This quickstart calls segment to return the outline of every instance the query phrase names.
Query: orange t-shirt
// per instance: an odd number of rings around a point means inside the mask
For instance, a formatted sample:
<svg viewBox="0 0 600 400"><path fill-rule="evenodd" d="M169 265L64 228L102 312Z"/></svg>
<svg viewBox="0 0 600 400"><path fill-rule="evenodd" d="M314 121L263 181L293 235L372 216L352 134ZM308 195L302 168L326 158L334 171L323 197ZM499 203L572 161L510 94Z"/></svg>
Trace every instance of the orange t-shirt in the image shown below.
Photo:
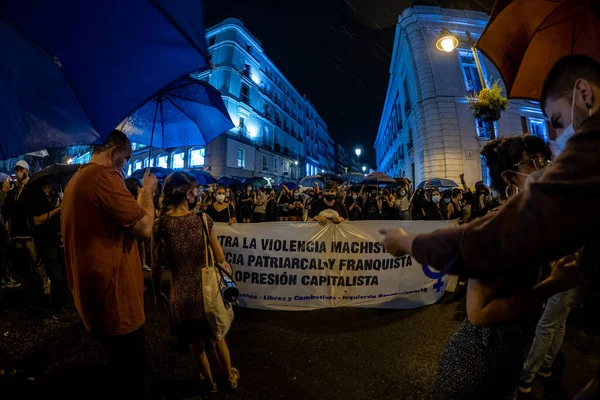
<svg viewBox="0 0 600 400"><path fill-rule="evenodd" d="M135 224L145 216L145 212L128 191L122 178L115 169L91 163L82 166L69 183L65 191L62 206L62 234L64 243L68 282L78 311L87 330L93 334L110 336L131 333L143 325L145 321L143 294L143 274L136 239L129 231Z"/></svg>

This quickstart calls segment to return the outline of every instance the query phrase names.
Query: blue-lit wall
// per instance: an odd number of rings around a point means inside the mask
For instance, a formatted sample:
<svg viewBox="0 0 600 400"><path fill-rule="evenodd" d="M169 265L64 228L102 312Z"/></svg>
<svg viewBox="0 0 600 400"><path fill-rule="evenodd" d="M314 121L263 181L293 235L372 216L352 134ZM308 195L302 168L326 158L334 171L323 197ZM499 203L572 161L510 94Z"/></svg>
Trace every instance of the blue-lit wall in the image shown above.
<svg viewBox="0 0 600 400"><path fill-rule="evenodd" d="M417 184L423 180L437 177L453 179L458 182L460 173L464 173L469 186L486 177L486 171L482 167L479 152L488 141L490 132L493 128L498 136L510 136L534 133L552 138L552 133L542 117L536 102L512 101L509 108L495 125L484 125L475 120L467 105L466 96L479 85L470 50L465 44L465 31L469 30L476 41L484 29L488 18L484 13L432 7L418 6L406 9L398 21L390 70L390 79L377 137L374 145L378 170L393 176L406 176ZM435 45L442 28L447 29L461 39L459 48L448 53L437 50ZM491 63L481 55L486 80L490 83L501 77Z"/></svg>

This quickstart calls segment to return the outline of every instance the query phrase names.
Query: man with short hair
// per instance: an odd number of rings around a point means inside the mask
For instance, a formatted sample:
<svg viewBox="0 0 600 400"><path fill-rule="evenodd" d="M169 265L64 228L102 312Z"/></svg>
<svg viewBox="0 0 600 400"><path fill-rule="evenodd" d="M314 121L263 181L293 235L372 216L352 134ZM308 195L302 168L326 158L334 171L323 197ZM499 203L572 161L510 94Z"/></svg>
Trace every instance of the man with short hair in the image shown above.
<svg viewBox="0 0 600 400"><path fill-rule="evenodd" d="M22 257L28 261L25 263L30 265L33 272L33 277L29 271L25 273L29 279L33 279L40 288L44 296L50 295L50 282L46 274L46 269L37 254L33 237L33 226L30 214L30 196L29 189L27 185L30 178L30 168L28 164L25 160L19 160L15 167L15 171L17 182L13 187L10 181L6 180L2 188L6 195L6 199L3 208L3 213L8 222L7 225L8 236L12 246L14 257Z"/></svg>
<svg viewBox="0 0 600 400"><path fill-rule="evenodd" d="M600 223L600 209L597 205L600 200L600 64L589 57L578 55L571 55L560 59L549 72L542 91L541 104L543 112L550 120L558 135L557 144L562 152L546 170L540 178L531 183L528 190L513 197L498 211L460 227L440 230L428 234L410 235L399 229L388 229L380 231L384 236L382 243L391 254L411 254L420 262L449 272L474 278L482 277L493 278L501 276L508 271L512 272L551 262L574 252L582 246L598 240L597 228ZM592 381L587 389L591 392L596 390L598 381ZM585 212L566 212L566 210L585 210Z"/></svg>
<svg viewBox="0 0 600 400"><path fill-rule="evenodd" d="M142 398L145 392L146 356L144 329L145 322L143 292L144 283L136 239L147 239L151 234L154 217L153 197L157 183L156 177L147 170L136 201L126 188L122 172L131 156L132 150L130 141L122 132L115 130L109 136L105 145L95 146L90 163L82 166L67 186L64 194L62 208L62 231L68 280L75 304L86 328L106 352L114 381L110 383L110 388L124 398Z"/></svg>

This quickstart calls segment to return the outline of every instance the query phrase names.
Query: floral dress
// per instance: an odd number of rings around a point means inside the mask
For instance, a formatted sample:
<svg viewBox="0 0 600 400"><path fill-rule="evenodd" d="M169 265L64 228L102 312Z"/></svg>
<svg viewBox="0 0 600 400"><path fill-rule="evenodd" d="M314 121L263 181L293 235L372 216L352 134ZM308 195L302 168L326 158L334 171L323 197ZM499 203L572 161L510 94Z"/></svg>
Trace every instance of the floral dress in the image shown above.
<svg viewBox="0 0 600 400"><path fill-rule="evenodd" d="M194 212L181 216L165 215L155 227L155 240L158 240L159 260L161 266L169 266L171 270L170 305L171 320L175 333L184 339L199 336L207 340L212 338L212 333L205 317L202 275L202 268L206 268L206 259L207 251L205 237L202 217ZM207 214L208 229L210 233L213 228L213 221Z"/></svg>

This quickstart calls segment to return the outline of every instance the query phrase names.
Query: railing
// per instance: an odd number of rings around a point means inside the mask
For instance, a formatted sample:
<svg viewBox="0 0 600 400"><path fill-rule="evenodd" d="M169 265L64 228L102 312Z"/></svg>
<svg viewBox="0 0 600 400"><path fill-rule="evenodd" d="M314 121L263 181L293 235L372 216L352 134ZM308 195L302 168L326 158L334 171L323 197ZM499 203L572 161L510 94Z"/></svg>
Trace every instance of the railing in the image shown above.
<svg viewBox="0 0 600 400"><path fill-rule="evenodd" d="M480 92L482 88L481 83L479 80L466 80L465 82L467 87L467 91L470 92Z"/></svg>
<svg viewBox="0 0 600 400"><path fill-rule="evenodd" d="M481 126L477 126L477 134L478 138L485 139L489 139L492 137L492 133L494 133L494 137L497 137L497 133L496 128L493 122L483 122Z"/></svg>

